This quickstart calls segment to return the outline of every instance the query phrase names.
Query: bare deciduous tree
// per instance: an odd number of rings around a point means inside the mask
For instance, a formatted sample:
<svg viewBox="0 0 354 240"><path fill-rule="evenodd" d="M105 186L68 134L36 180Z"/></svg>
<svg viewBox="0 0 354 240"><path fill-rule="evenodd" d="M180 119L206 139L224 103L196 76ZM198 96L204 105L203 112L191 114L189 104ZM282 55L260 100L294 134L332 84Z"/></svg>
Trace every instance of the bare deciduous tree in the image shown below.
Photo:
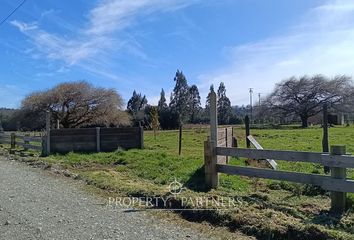
<svg viewBox="0 0 354 240"><path fill-rule="evenodd" d="M273 92L267 97L267 103L273 108L278 109L288 115L296 115L300 117L302 123L302 127L308 127L308 118L317 114L322 111L322 107L325 102L333 106L342 104L343 100L349 97L352 89L352 82L350 77L343 75L337 76L331 79L328 78L322 75L314 75L313 77L305 76L299 78L293 77L289 78L278 84L276 86Z"/></svg>
<svg viewBox="0 0 354 240"><path fill-rule="evenodd" d="M90 84L84 81L77 81L79 82L62 83L47 91L36 92L23 99L21 108L26 112L39 113L49 110L55 120L59 120L60 124L65 128L75 128L90 125L102 125L107 126L112 125L116 126L129 124L130 120L127 114L120 109L122 109L123 101L120 95L113 89L94 87Z"/></svg>

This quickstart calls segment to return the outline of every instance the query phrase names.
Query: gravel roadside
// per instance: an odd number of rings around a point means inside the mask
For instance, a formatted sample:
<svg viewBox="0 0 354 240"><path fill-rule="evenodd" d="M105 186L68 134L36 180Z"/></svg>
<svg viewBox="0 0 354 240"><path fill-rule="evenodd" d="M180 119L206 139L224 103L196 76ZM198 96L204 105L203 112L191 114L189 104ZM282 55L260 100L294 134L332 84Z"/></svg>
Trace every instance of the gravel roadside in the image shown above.
<svg viewBox="0 0 354 240"><path fill-rule="evenodd" d="M135 212L125 212L120 209L108 209L103 198L93 196L82 189L82 183L51 174L41 170L29 167L25 164L14 161L10 161L0 155L0 238L9 240L18 239L210 239L210 236L204 236L198 231L162 222L143 211Z"/></svg>

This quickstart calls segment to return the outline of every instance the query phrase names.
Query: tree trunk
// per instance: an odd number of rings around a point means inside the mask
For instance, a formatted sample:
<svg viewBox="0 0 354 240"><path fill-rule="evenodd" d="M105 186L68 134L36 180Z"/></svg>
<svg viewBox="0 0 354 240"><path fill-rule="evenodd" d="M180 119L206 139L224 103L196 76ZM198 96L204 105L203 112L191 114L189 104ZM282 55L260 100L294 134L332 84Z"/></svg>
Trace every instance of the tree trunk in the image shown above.
<svg viewBox="0 0 354 240"><path fill-rule="evenodd" d="M192 111L190 121L193 125L194 122L194 111Z"/></svg>
<svg viewBox="0 0 354 240"><path fill-rule="evenodd" d="M308 116L299 116L301 117L302 127L303 128L307 128L308 126Z"/></svg>

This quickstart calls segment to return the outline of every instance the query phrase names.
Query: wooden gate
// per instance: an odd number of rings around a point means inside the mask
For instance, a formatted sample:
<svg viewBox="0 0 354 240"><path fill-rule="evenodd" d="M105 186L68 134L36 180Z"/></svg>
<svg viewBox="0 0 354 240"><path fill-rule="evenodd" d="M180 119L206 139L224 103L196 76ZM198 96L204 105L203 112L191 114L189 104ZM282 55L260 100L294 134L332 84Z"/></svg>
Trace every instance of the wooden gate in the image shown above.
<svg viewBox="0 0 354 240"><path fill-rule="evenodd" d="M284 151L257 149L224 147L218 146L218 136L216 100L216 96L215 92L211 92L210 105L210 122L211 136L204 144L205 168L205 174L206 186L209 188L218 188L218 173L223 173L227 174L287 181L300 183L317 185L326 190L331 191L331 206L333 211L340 212L345 211L346 197L346 193L350 192L354 193L354 181L346 178L346 168L354 168L354 157L346 155L346 149L344 145L339 145L331 146L331 150L329 154L313 152ZM218 156L242 157L256 159L271 159L295 162L306 162L320 164L331 167L331 176L325 175L301 173L297 172L280 171L272 169L266 169L250 167L233 166L218 162Z"/></svg>

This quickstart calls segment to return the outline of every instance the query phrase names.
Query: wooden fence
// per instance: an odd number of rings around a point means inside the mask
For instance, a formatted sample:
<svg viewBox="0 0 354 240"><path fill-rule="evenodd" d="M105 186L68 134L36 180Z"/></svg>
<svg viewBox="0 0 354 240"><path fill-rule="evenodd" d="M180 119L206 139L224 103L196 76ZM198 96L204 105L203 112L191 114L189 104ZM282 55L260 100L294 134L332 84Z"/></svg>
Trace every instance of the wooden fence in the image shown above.
<svg viewBox="0 0 354 240"><path fill-rule="evenodd" d="M42 151L42 155L46 156L52 153L67 153L72 151L77 152L103 152L114 151L120 148L124 149L139 148L143 148L143 129L140 127L133 127L129 128L94 128L72 129L47 129L46 133L42 136L31 136L30 134L15 132L0 132L0 144L8 144L11 146L10 150L14 150L19 147L23 148L25 150L29 149Z"/></svg>
<svg viewBox="0 0 354 240"><path fill-rule="evenodd" d="M240 148L220 147L217 143L218 130L217 125L216 96L214 91L211 94L210 118L211 126L211 136L204 144L205 166L205 178L207 187L212 188L217 188L218 184L218 173L223 173L227 174L287 181L307 184L311 184L319 186L326 190L331 191L331 207L333 211L340 212L345 211L346 197L346 193L350 192L354 193L354 181L346 178L346 168L354 168L354 157L346 155L346 149L344 145L331 146L330 153L303 152L291 151L286 151ZM295 162L306 162L320 164L331 168L331 176L315 174L310 174L295 172L282 171L249 167L234 166L218 163L218 156L244 157L254 159L271 159Z"/></svg>
<svg viewBox="0 0 354 240"><path fill-rule="evenodd" d="M70 129L57 129L49 130L49 136L46 136L46 146L47 154L54 153L65 153L73 151L76 152L102 152L114 151L120 148L124 149L139 148L143 148L143 131L142 127L130 127L128 128L92 128ZM47 146L48 142L50 146Z"/></svg>
<svg viewBox="0 0 354 240"><path fill-rule="evenodd" d="M15 132L11 133L7 132L0 132L0 143L3 144L10 144L12 150L13 150L18 147L22 147L25 150L31 149L36 150L42 150L42 136L31 136L31 134L21 133Z"/></svg>

